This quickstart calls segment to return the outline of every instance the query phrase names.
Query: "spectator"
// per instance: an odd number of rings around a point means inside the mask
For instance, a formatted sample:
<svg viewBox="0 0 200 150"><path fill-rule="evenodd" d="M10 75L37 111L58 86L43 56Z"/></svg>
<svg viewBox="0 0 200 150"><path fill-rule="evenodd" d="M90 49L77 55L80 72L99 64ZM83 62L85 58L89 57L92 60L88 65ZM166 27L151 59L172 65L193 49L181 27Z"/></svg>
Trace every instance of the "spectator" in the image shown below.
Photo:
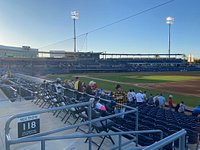
<svg viewBox="0 0 200 150"><path fill-rule="evenodd" d="M111 112L107 112L106 106L104 105L100 102L100 98L99 97L95 97L95 99L93 103L93 108L99 112L100 112L101 116L104 116L102 117L109 115L110 113Z"/></svg>
<svg viewBox="0 0 200 150"><path fill-rule="evenodd" d="M161 92L160 95L158 97L159 104L160 108L163 108L165 105L165 98L162 94Z"/></svg>
<svg viewBox="0 0 200 150"><path fill-rule="evenodd" d="M141 89L136 95L137 106L138 105L139 105L143 104L144 100L143 95Z"/></svg>
<svg viewBox="0 0 200 150"><path fill-rule="evenodd" d="M116 107L116 102L113 100L112 100L105 105L106 106L106 110L110 113L113 114L114 113L115 105Z"/></svg>
<svg viewBox="0 0 200 150"><path fill-rule="evenodd" d="M95 97L94 104L94 108L98 109L96 110L106 111L106 107L102 104L100 102L100 98L99 97Z"/></svg>
<svg viewBox="0 0 200 150"><path fill-rule="evenodd" d="M180 104L177 104L175 108L175 110L177 113L180 106Z"/></svg>
<svg viewBox="0 0 200 150"><path fill-rule="evenodd" d="M89 85L94 93L96 93L97 87L97 83L93 81L91 81L90 80Z"/></svg>
<svg viewBox="0 0 200 150"><path fill-rule="evenodd" d="M153 106L154 105L154 101L153 96L151 93L147 101L147 103L148 105Z"/></svg>
<svg viewBox="0 0 200 150"><path fill-rule="evenodd" d="M115 88L116 90L116 92L121 92L122 91L121 86L120 84L117 84Z"/></svg>
<svg viewBox="0 0 200 150"><path fill-rule="evenodd" d="M155 104L156 100L158 100L158 98L159 94L156 94L153 98Z"/></svg>
<svg viewBox="0 0 200 150"><path fill-rule="evenodd" d="M155 101L156 102L154 102L156 107L159 107L159 101L157 97Z"/></svg>
<svg viewBox="0 0 200 150"><path fill-rule="evenodd" d="M92 89L91 82L89 82L89 83L86 87L86 91L85 92L90 95L95 95L95 94Z"/></svg>
<svg viewBox="0 0 200 150"><path fill-rule="evenodd" d="M92 86L93 93L94 92L98 91L97 90L97 83L95 81Z"/></svg>
<svg viewBox="0 0 200 150"><path fill-rule="evenodd" d="M195 107L192 112L192 115L197 117L200 113L200 105L199 105Z"/></svg>
<svg viewBox="0 0 200 150"><path fill-rule="evenodd" d="M75 78L74 89L80 92L82 92L82 84L80 80L79 81L79 77L77 77Z"/></svg>
<svg viewBox="0 0 200 150"><path fill-rule="evenodd" d="M64 83L64 87L67 88L74 89L74 86L72 81L70 80L65 80Z"/></svg>
<svg viewBox="0 0 200 150"><path fill-rule="evenodd" d="M61 83L61 79L59 78L57 78L55 84L54 82L55 92L59 95L64 95L64 91L62 86Z"/></svg>
<svg viewBox="0 0 200 150"><path fill-rule="evenodd" d="M135 103L135 99L136 93L135 95L134 89L130 89L130 90L127 95L128 99L128 101L130 104L134 104Z"/></svg>
<svg viewBox="0 0 200 150"><path fill-rule="evenodd" d="M173 98L172 100L173 96L171 95L169 95L168 104L169 110L171 111L173 107Z"/></svg>
<svg viewBox="0 0 200 150"><path fill-rule="evenodd" d="M186 107L183 101L180 103L180 105L178 111L178 112L183 113L185 112L185 109Z"/></svg>
<svg viewBox="0 0 200 150"><path fill-rule="evenodd" d="M127 102L128 102L126 94L123 92L122 91L121 85L117 84L115 88L116 90L116 92L114 94L114 98L117 104L118 102L119 104L118 103L115 108L115 113L120 113L125 112L125 107L120 105L118 104L128 105L127 104ZM123 116L119 116L122 118L124 118L124 115L121 115Z"/></svg>
<svg viewBox="0 0 200 150"><path fill-rule="evenodd" d="M77 77L75 78L74 89L79 92L76 93L76 98L78 101L81 96L80 92L82 92L82 84L80 80L79 81L79 77Z"/></svg>
<svg viewBox="0 0 200 150"><path fill-rule="evenodd" d="M147 98L146 91L144 91L143 94L143 102L147 103L145 102L147 102Z"/></svg>

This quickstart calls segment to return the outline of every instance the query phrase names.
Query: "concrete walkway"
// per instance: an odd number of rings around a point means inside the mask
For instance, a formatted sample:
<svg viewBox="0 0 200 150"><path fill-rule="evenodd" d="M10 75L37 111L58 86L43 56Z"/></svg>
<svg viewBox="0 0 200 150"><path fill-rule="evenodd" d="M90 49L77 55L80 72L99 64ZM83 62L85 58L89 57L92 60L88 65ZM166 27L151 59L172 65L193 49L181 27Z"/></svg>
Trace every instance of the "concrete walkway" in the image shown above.
<svg viewBox="0 0 200 150"><path fill-rule="evenodd" d="M4 130L6 122L8 118L16 114L21 113L39 110L41 110L42 109L30 101L24 101L26 100L11 102L7 99L8 100L0 101L0 150L5 150L5 132ZM85 143L85 139L77 138L78 139L61 140L51 141L47 141L45 145L46 145L46 150L88 150L88 143L89 142ZM40 132L50 131L51 130L67 126L70 124L64 124L59 116L56 118L51 112L49 113L41 114L40 117ZM40 150L41 143L39 142L30 142L32 143L27 143L11 145L11 150ZM11 128L10 133L11 139L17 139L18 133L18 120L20 119L15 119L11 122L10 127ZM75 129L70 129L50 136L57 135L78 134L83 134L83 132L81 131L75 132ZM114 146L116 146L116 144L114 145L110 142L107 138L101 148L101 150L107 150ZM93 138L93 140L97 143L101 143L99 142L103 139L97 138ZM115 143L118 143L118 136L113 136ZM94 144L92 144L92 149L96 150L97 146ZM0 93L1 99L5 99L5 95L1 94ZM88 127L86 126L81 127L87 131L88 131ZM122 141L127 141L127 139L123 138L122 137ZM71 117L71 121L75 121ZM132 147L134 146L134 142L131 146ZM131 149L130 148L129 145L127 148ZM60 115L65 115L61 113Z"/></svg>

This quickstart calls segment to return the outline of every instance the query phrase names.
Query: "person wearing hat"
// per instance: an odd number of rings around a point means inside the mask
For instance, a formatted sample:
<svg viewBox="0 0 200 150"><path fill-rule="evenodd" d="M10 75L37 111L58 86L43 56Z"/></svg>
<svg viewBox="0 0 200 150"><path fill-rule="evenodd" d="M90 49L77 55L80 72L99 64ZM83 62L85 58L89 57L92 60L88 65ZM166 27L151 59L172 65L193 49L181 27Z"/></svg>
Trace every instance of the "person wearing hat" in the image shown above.
<svg viewBox="0 0 200 150"><path fill-rule="evenodd" d="M173 96L171 95L169 95L168 101L168 105L170 112L172 110L173 106L173 98L172 100Z"/></svg>

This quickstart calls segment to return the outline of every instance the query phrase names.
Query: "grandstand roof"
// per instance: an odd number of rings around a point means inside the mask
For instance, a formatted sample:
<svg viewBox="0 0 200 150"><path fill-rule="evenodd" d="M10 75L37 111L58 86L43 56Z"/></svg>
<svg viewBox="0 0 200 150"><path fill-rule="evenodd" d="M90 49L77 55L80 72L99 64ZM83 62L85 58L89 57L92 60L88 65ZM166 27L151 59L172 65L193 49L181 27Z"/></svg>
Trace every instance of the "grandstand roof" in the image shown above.
<svg viewBox="0 0 200 150"><path fill-rule="evenodd" d="M0 45L0 50L6 50L19 51L29 50L38 51L38 49L32 48L29 47L31 46L26 46L18 47L8 46Z"/></svg>

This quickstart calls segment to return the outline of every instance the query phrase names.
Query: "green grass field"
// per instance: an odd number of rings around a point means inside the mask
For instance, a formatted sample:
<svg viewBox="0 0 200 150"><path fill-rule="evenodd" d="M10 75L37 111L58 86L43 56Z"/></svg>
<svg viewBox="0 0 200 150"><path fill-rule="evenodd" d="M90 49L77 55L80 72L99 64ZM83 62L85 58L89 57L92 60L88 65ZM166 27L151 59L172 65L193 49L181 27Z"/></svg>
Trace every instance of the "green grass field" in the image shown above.
<svg viewBox="0 0 200 150"><path fill-rule="evenodd" d="M132 85L130 84L144 83L142 84L149 83L158 83L175 82L195 80L200 80L200 72L176 72L170 73L172 72L168 73L100 73L80 74L75 74L55 75L50 75L46 77L49 79L54 80L58 77L59 77L63 80L74 79L76 75L77 76L81 76L80 79L83 82L88 83L92 80L97 82L98 86L98 88L101 88L106 90L113 91L115 90L116 83L114 83L114 81L119 82L122 86L124 91L128 92L130 88L131 89L134 89L136 92L140 90L147 91L147 95L151 93L155 95L161 92L162 91L157 90L153 90L142 88ZM183 101L187 104L185 105L192 107L196 106L200 104L200 98L195 96L188 96L172 93L174 92L168 93L170 92L162 92L166 99L168 98L168 95L172 94L173 96L174 103L178 103L182 101ZM107 81L103 81L104 79L109 80ZM86 76L88 77L83 77Z"/></svg>

